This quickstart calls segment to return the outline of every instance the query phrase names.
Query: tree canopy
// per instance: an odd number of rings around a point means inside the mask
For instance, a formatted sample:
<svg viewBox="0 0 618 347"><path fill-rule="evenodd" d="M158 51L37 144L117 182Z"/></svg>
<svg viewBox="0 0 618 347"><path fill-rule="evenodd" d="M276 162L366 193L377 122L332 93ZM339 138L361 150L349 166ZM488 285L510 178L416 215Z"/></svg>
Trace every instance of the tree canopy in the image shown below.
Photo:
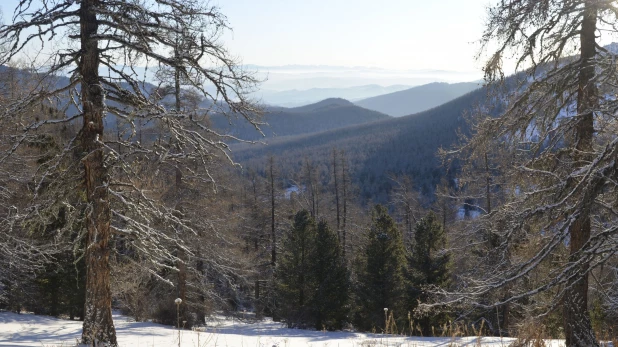
<svg viewBox="0 0 618 347"><path fill-rule="evenodd" d="M485 72L487 81L497 86L503 79L502 61L512 54L526 77L519 80L520 86L508 94L508 106L497 119L485 114L484 120L475 127L473 137L458 151L464 155L488 153L488 148L500 148L501 155L506 157L502 185L504 202L481 217L470 230L490 232L494 241L493 246L471 266L469 280L460 285L461 295L451 296L452 302L466 302L485 308L505 305L538 295L551 293L552 301L543 307L528 307L530 316L540 318L563 306L564 328L567 346L598 346L591 327L588 312L588 275L595 269L608 261L616 248L615 186L617 143L615 132L616 99L608 94L616 80L615 55L600 45L601 37L615 32L616 9L614 1L557 1L515 0L502 2L490 8L487 26L482 40L484 52L489 52ZM506 289L508 293L496 301L488 303L478 298ZM542 281L531 282L526 279L539 271L548 271ZM567 246L568 259L555 262ZM474 235L468 234L468 240L479 240Z"/></svg>
<svg viewBox="0 0 618 347"><path fill-rule="evenodd" d="M81 221L83 225L77 240L85 239L86 297L83 343L101 342L116 346L115 332L111 318L110 265L111 239L119 237L132 244L132 249L152 261L155 266L181 261L171 250L181 249L185 254L192 254L191 248L172 234L197 233L197 228L182 217L181 212L163 203L150 188L154 181L168 176L170 170L178 173L181 180L207 185L213 184L209 170L214 156L228 157L227 146L218 134L208 127L208 114L214 112L239 115L257 127L259 110L247 96L258 80L241 68L218 40L228 26L226 18L217 8L195 0L154 0L144 1L86 0L77 2L70 0L21 0L14 11L11 23L0 26L0 40L5 47L0 56L2 65L31 51L41 53L32 60L40 66L36 80L22 96L5 98L0 116L2 124L15 124L12 144L3 147L0 164L7 165L18 156L27 162L31 157L24 157L27 146L59 128L75 127L75 131L57 140L57 153L28 163L36 169L26 173L29 177L13 177L18 181L31 181L30 202L10 215L12 225L47 225L61 213L67 222L59 224L56 230L59 234L73 227L72 221ZM148 70L172 70L176 79L200 96L202 109L189 112L185 109L164 107L165 86L152 84L145 76ZM47 115L25 114L41 105L61 111ZM116 134L110 133L109 124L115 125ZM6 194L19 194L16 189Z"/></svg>

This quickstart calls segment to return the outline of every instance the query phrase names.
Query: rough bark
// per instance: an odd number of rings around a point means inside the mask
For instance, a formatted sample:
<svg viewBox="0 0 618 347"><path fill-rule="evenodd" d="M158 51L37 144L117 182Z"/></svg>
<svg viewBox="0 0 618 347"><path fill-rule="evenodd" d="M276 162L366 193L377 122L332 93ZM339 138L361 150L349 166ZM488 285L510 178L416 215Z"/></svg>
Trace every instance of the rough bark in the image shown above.
<svg viewBox="0 0 618 347"><path fill-rule="evenodd" d="M110 279L110 237L111 213L108 192L109 175L105 160L102 140L104 129L104 93L99 78L99 55L98 40L92 38L99 28L93 8L100 5L98 0L84 0L81 5L80 14L81 40L81 57L79 68L82 79L81 94L83 109L83 126L80 139L83 158L85 192L89 208L87 216L87 238L88 242L85 257L87 270L86 275L86 295L82 339L82 343L90 345L103 343L110 346L117 346L116 334L112 319Z"/></svg>
<svg viewBox="0 0 618 347"><path fill-rule="evenodd" d="M579 120L576 126L575 160L580 168L589 158L592 148L594 129L592 110L597 102L597 89L594 82L595 66L594 61L596 53L596 40L595 36L597 17L596 7L591 3L586 1L580 37L581 51L581 63L579 73L579 88L577 98L577 108ZM588 309L588 264L576 268L577 274L567 284L567 288L564 300L564 327L567 347L598 346L591 325ZM582 255L580 251L590 238L591 226L588 210L582 210L578 218L569 230L570 240L570 261L575 262Z"/></svg>

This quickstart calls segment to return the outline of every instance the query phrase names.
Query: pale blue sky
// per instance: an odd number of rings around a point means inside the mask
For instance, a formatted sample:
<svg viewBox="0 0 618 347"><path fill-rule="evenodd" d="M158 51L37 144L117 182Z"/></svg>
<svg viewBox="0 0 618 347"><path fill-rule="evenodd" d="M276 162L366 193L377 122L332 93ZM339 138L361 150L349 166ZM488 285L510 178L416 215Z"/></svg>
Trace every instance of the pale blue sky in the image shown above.
<svg viewBox="0 0 618 347"><path fill-rule="evenodd" d="M220 6L233 28L233 32L223 38L228 48L246 64L269 65L288 65L292 64L315 65L364 66L401 70L434 69L466 71L479 71L481 64L474 59L478 47L476 43L482 32L486 6L495 0L384 0L380 2L369 0L212 0L212 4ZM3 0L0 5L4 13L5 21L9 21L13 10L19 0Z"/></svg>
<svg viewBox="0 0 618 347"><path fill-rule="evenodd" d="M264 65L313 64L356 66L369 66L393 69L439 69L464 71L479 70L481 65L474 58L478 48L476 43L482 33L487 5L491 4L490 0L385 0L378 2L371 0L214 0L227 16L234 30L232 34L225 37L228 47L242 58L245 63Z"/></svg>

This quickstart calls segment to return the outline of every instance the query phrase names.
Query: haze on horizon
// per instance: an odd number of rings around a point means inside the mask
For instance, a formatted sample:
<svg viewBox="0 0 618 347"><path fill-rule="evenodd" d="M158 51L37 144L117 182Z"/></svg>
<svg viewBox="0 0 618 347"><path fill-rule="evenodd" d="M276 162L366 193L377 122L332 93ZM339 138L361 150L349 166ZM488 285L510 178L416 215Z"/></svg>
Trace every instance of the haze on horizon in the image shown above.
<svg viewBox="0 0 618 347"><path fill-rule="evenodd" d="M246 64L256 66L262 77L267 79L262 86L262 90L278 90L321 88L343 88L371 84L384 86L399 85L413 86L435 81L458 82L482 79L481 64L475 59L479 46L477 42L482 33L488 0L447 0L438 2L413 0L394 0L383 4L368 0L350 1L345 0L287 1L278 0L252 1L219 1L215 2L227 16L234 31L222 37L228 48Z"/></svg>
<svg viewBox="0 0 618 347"><path fill-rule="evenodd" d="M220 0L215 3L228 18L233 30L223 37L226 46L247 65L256 70L265 81L261 86L262 94L267 100L271 92L320 88L347 88L373 84L381 86L415 86L437 81L448 82L464 82L482 79L482 63L476 60L479 47L478 41L482 34L488 0L446 0L438 2L413 0L394 0L383 4L368 0L296 1L267 0L258 2L245 0L233 1Z"/></svg>
<svg viewBox="0 0 618 347"><path fill-rule="evenodd" d="M475 61L478 45L483 29L488 0L445 0L441 1L407 0L393 0L383 3L367 0L337 0L291 1L275 0L253 1L246 0L230 1L220 0L215 3L229 19L233 32L224 38L230 50L241 57L244 63L266 66L297 65L323 65L353 67L368 67L399 70L442 70L466 72L480 71L481 64Z"/></svg>
<svg viewBox="0 0 618 347"><path fill-rule="evenodd" d="M227 18L232 29L220 38L224 46L263 81L255 96L269 103L284 105L299 105L315 101L324 95L349 98L353 100L434 82L466 82L480 80L482 63L476 59L479 49L478 41L482 33L489 0L445 0L441 1L395 0L382 4L367 0L335 0L331 1L269 0L258 1L240 0L212 0L210 4L218 7ZM5 22L10 22L18 0L4 0L1 5ZM332 93L321 91L315 95L289 95L280 93L317 89L335 89ZM339 95L337 90L370 86L363 91L348 91Z"/></svg>
<svg viewBox="0 0 618 347"><path fill-rule="evenodd" d="M466 77L433 78L437 80L462 81L480 77L480 63L474 59L478 49L477 41L481 34L488 0L444 0L439 2L414 0L392 0L385 4L367 0L302 1L296 0L266 0L260 1L238 0L215 0L210 3L219 7L227 17L233 30L222 37L225 46L246 65L259 66L259 71L269 73L269 79L281 77L272 74L285 74L272 66L312 66L355 67L352 71L343 68L335 73L353 73L359 76L359 81L328 85L316 80L316 87L343 87L374 82L382 85L393 84L407 84L404 78L419 70L440 70L465 74ZM10 23L14 8L18 5L19 0L4 0L0 6L4 13L4 21ZM320 74L332 76L333 71L327 71ZM278 88L272 82L274 89L287 89L288 85ZM400 74L404 79L392 78ZM295 69L294 73L306 73Z"/></svg>
<svg viewBox="0 0 618 347"><path fill-rule="evenodd" d="M370 84L385 86L399 85L414 86L434 81L455 82L481 80L484 57L477 59L480 47L479 42L485 25L487 8L498 0L446 0L436 1L414 0L390 0L386 4L368 0L314 0L310 1L292 0L211 0L210 4L219 7L233 29L221 38L223 44L242 64L255 70L265 81L261 88L268 91L303 90L314 88L345 88ZM5 22L10 22L14 9L20 0L4 0L0 6L3 11ZM506 71L513 71L511 62L506 61Z"/></svg>

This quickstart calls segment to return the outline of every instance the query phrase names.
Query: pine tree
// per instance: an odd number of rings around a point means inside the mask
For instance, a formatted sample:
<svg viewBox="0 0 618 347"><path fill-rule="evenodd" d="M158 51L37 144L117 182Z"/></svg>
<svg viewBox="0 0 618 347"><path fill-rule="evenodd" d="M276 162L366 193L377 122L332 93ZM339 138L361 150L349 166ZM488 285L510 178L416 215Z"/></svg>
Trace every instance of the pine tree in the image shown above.
<svg viewBox="0 0 618 347"><path fill-rule="evenodd" d="M312 296L316 287L315 281L311 273L312 256L315 252L316 225L314 219L307 210L302 210L295 215L292 229L284 235L281 252L281 256L277 263L275 272L277 293L279 304L277 308L280 316L286 321L288 327L299 326L310 320Z"/></svg>
<svg viewBox="0 0 618 347"><path fill-rule="evenodd" d="M444 288L448 287L451 278L450 267L450 255L444 251L446 244L446 236L442 225L434 213L430 212L416 224L414 232L414 241L411 248L412 251L408 258L409 270L409 288L408 293L410 302L409 306L414 307L419 302L426 302L428 298L428 289L431 287L437 287ZM424 336L432 334L432 327L438 327L446 323L448 316L443 313L432 313L429 315L421 316L419 323Z"/></svg>
<svg viewBox="0 0 618 347"><path fill-rule="evenodd" d="M407 311L405 303L406 267L405 251L401 234L386 208L377 204L372 211L372 222L368 237L368 242L359 261L359 268L357 294L357 310L355 318L356 326L366 331L375 328L385 327L385 321L384 308L388 309L389 314L393 314L396 320L402 320Z"/></svg>
<svg viewBox="0 0 618 347"><path fill-rule="evenodd" d="M61 315L68 315L71 320L78 316L83 320L84 314L85 292L85 288L83 284L85 273L85 264L83 259L77 259L76 255L66 251L65 253L57 256L53 264L49 264L44 272L37 275L35 283L38 289L38 295L32 299L31 309L36 313L42 313L57 317Z"/></svg>
<svg viewBox="0 0 618 347"><path fill-rule="evenodd" d="M350 288L349 275L338 238L336 233L329 228L327 222L323 220L318 223L317 232L315 243L315 254L311 257L314 264L311 275L314 279L317 286L314 294L312 306L314 310L315 318L315 328L319 330L324 329L341 329L343 324L347 318L349 310L349 296Z"/></svg>

